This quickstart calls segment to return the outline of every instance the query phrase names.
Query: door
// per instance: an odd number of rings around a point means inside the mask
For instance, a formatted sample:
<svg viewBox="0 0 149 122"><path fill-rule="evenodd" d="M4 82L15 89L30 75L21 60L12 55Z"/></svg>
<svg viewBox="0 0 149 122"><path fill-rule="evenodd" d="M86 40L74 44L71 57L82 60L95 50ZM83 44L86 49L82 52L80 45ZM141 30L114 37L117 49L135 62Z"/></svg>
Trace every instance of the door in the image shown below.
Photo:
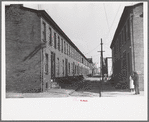
<svg viewBox="0 0 149 122"><path fill-rule="evenodd" d="M54 79L55 77L55 53L51 52L51 79Z"/></svg>
<svg viewBox="0 0 149 122"><path fill-rule="evenodd" d="M68 76L67 65L68 61L69 60L65 59L65 69L66 73L65 76Z"/></svg>
<svg viewBox="0 0 149 122"><path fill-rule="evenodd" d="M45 78L48 74L49 76L49 58L48 54L45 54ZM46 89L48 89L48 81L46 77Z"/></svg>

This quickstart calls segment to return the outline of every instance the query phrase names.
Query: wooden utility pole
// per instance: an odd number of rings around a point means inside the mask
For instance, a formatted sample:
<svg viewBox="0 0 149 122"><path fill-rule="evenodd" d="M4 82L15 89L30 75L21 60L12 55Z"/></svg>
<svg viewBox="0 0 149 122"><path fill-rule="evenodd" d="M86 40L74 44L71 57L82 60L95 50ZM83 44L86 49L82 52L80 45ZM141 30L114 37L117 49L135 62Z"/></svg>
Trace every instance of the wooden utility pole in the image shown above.
<svg viewBox="0 0 149 122"><path fill-rule="evenodd" d="M97 51L100 52L101 52L101 58L100 62L101 66L101 78L102 78L100 82L99 93L100 98L101 96L102 86L103 78L103 74L104 76L103 71L103 52L106 52L104 51L103 51L102 44L103 46L102 39L101 37L101 44L100 42L101 46L101 51Z"/></svg>

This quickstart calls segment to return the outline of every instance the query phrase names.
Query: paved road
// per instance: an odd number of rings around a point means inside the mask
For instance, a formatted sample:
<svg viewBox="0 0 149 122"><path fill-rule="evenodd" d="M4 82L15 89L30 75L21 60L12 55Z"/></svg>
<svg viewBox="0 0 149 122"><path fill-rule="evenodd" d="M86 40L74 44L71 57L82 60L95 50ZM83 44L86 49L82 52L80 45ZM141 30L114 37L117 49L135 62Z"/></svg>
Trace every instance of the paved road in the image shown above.
<svg viewBox="0 0 149 122"><path fill-rule="evenodd" d="M82 82L76 82L72 84L62 85L62 88L60 89L50 89L49 91L41 93L7 93L6 96L8 98L49 98L54 97L52 98L59 97L57 98L62 97L99 97L99 88L101 88L100 85L101 82L100 82L99 78L84 78L86 79ZM116 89L109 84L110 83L104 83L103 81L102 86L101 97L121 97L125 96L131 97L129 96L135 97L140 96L144 96L144 92L142 90L139 95L135 95L127 90L123 89Z"/></svg>

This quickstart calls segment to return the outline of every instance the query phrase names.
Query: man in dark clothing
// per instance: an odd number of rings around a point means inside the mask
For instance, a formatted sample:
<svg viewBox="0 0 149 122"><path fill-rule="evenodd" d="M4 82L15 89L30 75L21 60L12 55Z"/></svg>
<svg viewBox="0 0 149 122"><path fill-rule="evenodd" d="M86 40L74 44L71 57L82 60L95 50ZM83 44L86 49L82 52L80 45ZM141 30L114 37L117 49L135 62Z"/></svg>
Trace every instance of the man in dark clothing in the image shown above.
<svg viewBox="0 0 149 122"><path fill-rule="evenodd" d="M139 77L137 73L135 72L133 72L133 74L132 78L134 81L135 90L135 94L140 94L139 89Z"/></svg>

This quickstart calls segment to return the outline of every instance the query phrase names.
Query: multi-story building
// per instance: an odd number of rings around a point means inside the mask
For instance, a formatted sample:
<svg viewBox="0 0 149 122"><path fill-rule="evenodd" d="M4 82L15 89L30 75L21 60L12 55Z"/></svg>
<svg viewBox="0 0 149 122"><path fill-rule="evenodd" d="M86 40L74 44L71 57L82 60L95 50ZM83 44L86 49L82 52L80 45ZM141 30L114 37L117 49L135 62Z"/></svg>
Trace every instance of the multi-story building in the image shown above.
<svg viewBox="0 0 149 122"><path fill-rule="evenodd" d="M92 64L88 60L82 53L75 45L60 28L47 13L43 10L37 10L25 7L20 4L13 4L5 7L5 19L6 41L6 87L7 91L16 91L25 92L34 91L38 90L43 91L51 87L51 80L56 78L73 76L86 75L92 70Z"/></svg>
<svg viewBox="0 0 149 122"><path fill-rule="evenodd" d="M107 76L111 76L112 74L112 57L106 57L105 60L105 65L107 69Z"/></svg>
<svg viewBox="0 0 149 122"><path fill-rule="evenodd" d="M113 39L110 47L112 50L112 55L113 69L113 73L114 81L117 82L125 83L127 86L128 89L129 87L129 76L131 75L132 71L136 71L139 75L139 79L140 89L143 90L144 88L144 48L143 29L143 3L139 3L132 6L127 6L125 7L121 17L117 28Z"/></svg>

